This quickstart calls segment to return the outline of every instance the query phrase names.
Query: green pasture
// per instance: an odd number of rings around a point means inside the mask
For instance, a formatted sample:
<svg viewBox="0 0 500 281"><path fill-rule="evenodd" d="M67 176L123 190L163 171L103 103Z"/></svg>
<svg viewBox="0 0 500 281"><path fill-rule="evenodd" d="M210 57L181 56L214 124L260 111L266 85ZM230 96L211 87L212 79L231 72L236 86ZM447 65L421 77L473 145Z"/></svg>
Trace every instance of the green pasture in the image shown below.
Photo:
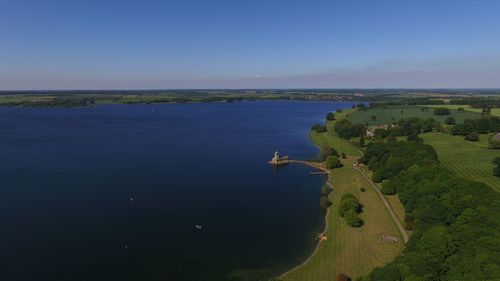
<svg viewBox="0 0 500 281"><path fill-rule="evenodd" d="M463 108L466 111L470 112L481 113L482 109L480 108L473 108L468 105L430 105L424 107L445 107L451 110L451 109L455 110L459 108ZM491 111L491 115L498 116L500 117L500 108L492 108Z"/></svg>
<svg viewBox="0 0 500 281"><path fill-rule="evenodd" d="M454 117L457 123L462 123L466 119L472 119L479 118L481 115L475 112L467 111L460 112L456 110L451 110L451 114L442 116L436 115L433 114L433 108L428 107L427 111L424 106L399 106L397 107L390 107L384 108L380 107L370 108L364 111L360 110L355 112L349 116L349 120L354 123L368 124L370 126L387 124L391 124L405 118L416 117L424 119L431 118L443 123L449 116ZM452 109L446 106L442 106L450 109ZM372 118L373 115L375 119Z"/></svg>

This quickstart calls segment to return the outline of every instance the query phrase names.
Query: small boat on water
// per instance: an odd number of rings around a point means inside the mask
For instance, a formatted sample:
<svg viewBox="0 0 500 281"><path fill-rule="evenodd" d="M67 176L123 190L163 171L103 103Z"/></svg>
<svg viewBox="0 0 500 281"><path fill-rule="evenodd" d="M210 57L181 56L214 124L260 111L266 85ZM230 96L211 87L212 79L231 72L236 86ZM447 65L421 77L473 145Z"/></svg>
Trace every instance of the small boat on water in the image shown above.
<svg viewBox="0 0 500 281"><path fill-rule="evenodd" d="M195 228L198 229L202 229L202 226L197 224L196 226L195 224Z"/></svg>

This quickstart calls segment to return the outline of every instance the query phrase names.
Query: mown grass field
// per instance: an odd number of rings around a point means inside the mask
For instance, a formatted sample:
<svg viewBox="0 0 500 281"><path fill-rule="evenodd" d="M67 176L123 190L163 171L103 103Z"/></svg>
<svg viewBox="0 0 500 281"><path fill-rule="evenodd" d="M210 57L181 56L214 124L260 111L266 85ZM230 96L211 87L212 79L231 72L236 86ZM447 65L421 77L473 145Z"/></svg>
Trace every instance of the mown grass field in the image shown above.
<svg viewBox="0 0 500 281"><path fill-rule="evenodd" d="M360 157L361 153L345 141L332 133L328 132L322 133L318 133L313 130L310 134L311 138L315 144L321 147L331 147L337 150L339 154L344 153L349 156L356 156Z"/></svg>
<svg viewBox="0 0 500 281"><path fill-rule="evenodd" d="M348 156L355 156L359 157L363 155L361 149L357 149L348 143L343 139L337 136L334 130L334 125L336 121L329 121L327 124L328 131L324 133L318 133L314 131L310 132L310 136L314 144L320 147L331 147L336 149L339 154L344 153ZM354 110L345 110L340 113L335 113L336 119L339 120L345 119L347 115L353 114Z"/></svg>
<svg viewBox="0 0 500 281"><path fill-rule="evenodd" d="M399 107L375 108L370 108L365 111L357 111L348 117L350 121L356 123L368 124L370 126L386 124L391 124L401 119L412 117L416 117L424 119L433 118L440 122L444 122L449 116L454 117L457 123L462 123L466 119L472 119L481 117L479 113L468 111L461 112L454 110L452 110L450 115L446 116L433 115L433 108L430 108L426 111L422 111L423 107L417 106L397 106ZM372 115L376 117L376 120L372 119ZM446 105L441 107L447 107Z"/></svg>
<svg viewBox="0 0 500 281"><path fill-rule="evenodd" d="M358 157L349 157L343 160L344 167L335 170L331 176L331 181L335 191L331 193L332 204L327 215L328 225L326 231L327 240L322 242L314 256L305 264L284 276L283 280L311 281L335 280L340 273L344 273L354 279L366 275L378 266L382 266L400 255L404 247L404 242L398 230L375 191L366 180L352 165ZM344 219L338 213L337 206L339 206L341 195L345 192L350 192L357 196L364 207L361 216L365 223L362 227L354 228L347 225ZM392 244L380 241L383 234L397 237L399 242ZM365 192L360 191L361 186L366 188Z"/></svg>
<svg viewBox="0 0 500 281"><path fill-rule="evenodd" d="M480 136L480 141L476 142L465 141L462 136L454 136L438 132L434 133L428 133L420 135L424 138L424 143L433 146L437 153L439 161L447 167L458 176L461 177L485 183L500 193L500 178L493 176L492 169L493 169L492 160L496 157L500 157L500 150L496 150L488 149L488 135L484 134Z"/></svg>

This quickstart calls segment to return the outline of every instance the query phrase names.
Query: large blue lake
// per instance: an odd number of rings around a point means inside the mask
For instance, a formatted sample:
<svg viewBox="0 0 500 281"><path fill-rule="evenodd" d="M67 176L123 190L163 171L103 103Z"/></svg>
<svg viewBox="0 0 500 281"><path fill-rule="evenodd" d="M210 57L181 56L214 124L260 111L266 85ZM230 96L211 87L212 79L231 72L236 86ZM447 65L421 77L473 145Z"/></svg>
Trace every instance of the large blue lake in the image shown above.
<svg viewBox="0 0 500 281"><path fill-rule="evenodd" d="M276 169L267 164L276 148L295 159L313 159L318 151L308 138L308 129L314 123L321 122L328 111L352 106L350 103L317 102L257 101L252 102L148 105L108 105L89 108L32 108L0 107L0 280L121 280L190 280L264 280L280 273L299 263L314 249L314 235L322 229L324 216L319 204L321 187L326 179L322 176L311 176L307 167L292 165Z"/></svg>

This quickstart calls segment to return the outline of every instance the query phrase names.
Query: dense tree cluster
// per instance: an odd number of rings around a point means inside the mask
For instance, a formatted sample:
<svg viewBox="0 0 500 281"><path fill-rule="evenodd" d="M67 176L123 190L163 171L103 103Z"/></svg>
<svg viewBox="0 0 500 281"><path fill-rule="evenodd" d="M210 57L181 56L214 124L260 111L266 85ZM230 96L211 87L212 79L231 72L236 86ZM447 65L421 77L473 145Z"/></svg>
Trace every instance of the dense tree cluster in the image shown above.
<svg viewBox="0 0 500 281"><path fill-rule="evenodd" d="M344 120L340 120L335 123L334 129L339 136L343 138L348 138L357 137L361 135L364 131L365 127L363 124L357 123L352 123L348 120L346 119L342 119Z"/></svg>
<svg viewBox="0 0 500 281"><path fill-rule="evenodd" d="M430 162L437 161L437 157L434 149L430 146L421 144L414 142L399 142L388 144L380 142L374 142L369 144L363 156L360 161L367 165L370 170L374 171L373 176L373 180L376 182L381 182L382 180L391 178L400 172L410 167L415 162L420 160ZM382 162L387 165L381 166Z"/></svg>
<svg viewBox="0 0 500 281"><path fill-rule="evenodd" d="M453 135L462 135L464 136L468 134L473 132L480 133L485 133L496 132L500 130L500 118L496 116L484 116L477 119L466 119L463 124L457 124L451 129L450 133Z"/></svg>
<svg viewBox="0 0 500 281"><path fill-rule="evenodd" d="M451 113L449 109L447 108L443 108L439 107L441 108L435 108L433 112L435 116L436 115L450 115Z"/></svg>
<svg viewBox="0 0 500 281"><path fill-rule="evenodd" d="M404 205L406 214L406 227L414 230L403 256L384 267L375 269L366 279L375 281L384 280L419 280L423 281L440 280L499 280L500 273L500 195L484 184L457 177L439 164L436 154L431 146L414 142L406 142L386 143L377 142L369 144L361 161L374 171L373 180L379 182L384 179L383 188L395 191Z"/></svg>
<svg viewBox="0 0 500 281"><path fill-rule="evenodd" d="M344 193L341 197L341 201L338 210L340 216L344 217L347 224L353 227L357 227L362 226L363 222L359 216L362 209L362 207L358 200L353 194L349 193Z"/></svg>
<svg viewBox="0 0 500 281"><path fill-rule="evenodd" d="M390 136L415 136L421 133L430 132L436 130L440 130L441 124L433 118L422 119L415 117L409 117L411 118L400 119L394 126L390 126L386 129L380 128L375 129L374 134L375 139L384 139Z"/></svg>

